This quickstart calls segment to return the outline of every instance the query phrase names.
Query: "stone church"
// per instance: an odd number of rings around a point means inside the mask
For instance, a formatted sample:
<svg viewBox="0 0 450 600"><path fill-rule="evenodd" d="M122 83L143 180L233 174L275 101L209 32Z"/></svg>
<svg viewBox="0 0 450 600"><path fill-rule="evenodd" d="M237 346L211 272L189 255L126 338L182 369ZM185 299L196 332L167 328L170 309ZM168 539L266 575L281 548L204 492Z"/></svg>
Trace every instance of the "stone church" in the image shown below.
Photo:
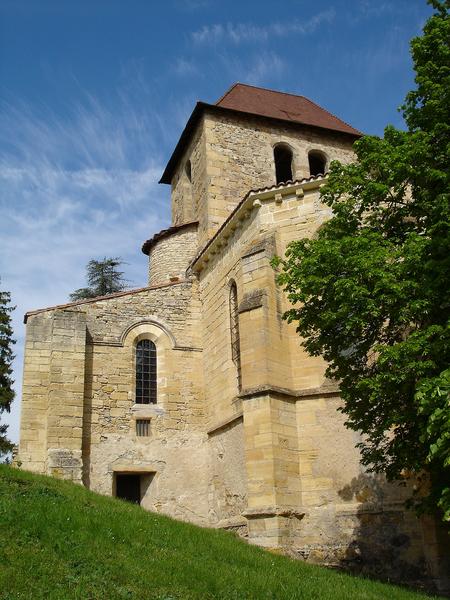
<svg viewBox="0 0 450 600"><path fill-rule="evenodd" d="M201 525L234 530L254 543L314 562L362 568L400 578L419 579L440 561L435 529L403 509L404 489L363 471L355 445L360 436L344 427L338 387L324 377L324 361L306 355L294 327L281 318L289 306L284 293L276 284L270 258L284 253L290 241L314 234L331 213L319 200L330 160L353 161L352 144L361 133L307 98L237 83L214 104L197 102L159 182L171 185L172 224L143 243L142 252L149 256L148 287L28 312L19 460L22 468L79 482L94 491L138 502L142 507Z"/></svg>

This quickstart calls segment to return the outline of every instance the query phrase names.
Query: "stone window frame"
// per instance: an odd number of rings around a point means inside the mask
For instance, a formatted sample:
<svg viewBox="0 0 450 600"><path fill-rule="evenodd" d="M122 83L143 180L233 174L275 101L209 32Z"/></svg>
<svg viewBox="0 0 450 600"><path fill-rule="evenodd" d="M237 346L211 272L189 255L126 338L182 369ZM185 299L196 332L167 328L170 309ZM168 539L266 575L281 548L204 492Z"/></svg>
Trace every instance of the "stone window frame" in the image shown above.
<svg viewBox="0 0 450 600"><path fill-rule="evenodd" d="M275 155L276 148L281 148L289 151L291 155L291 178L290 180L294 181L295 179L296 168L295 151L294 147L289 143L283 140L279 140L272 144L272 152L273 164L276 186L286 182L282 181L278 182L277 173L277 167Z"/></svg>
<svg viewBox="0 0 450 600"><path fill-rule="evenodd" d="M138 410L141 416L136 418L146 418L142 411L147 409L151 411L158 407L164 406L167 393L169 374L172 367L169 352L175 345L174 338L166 328L156 323L150 323L146 322L137 324L128 329L123 340L123 344L131 369L129 396L133 401L132 408ZM157 399L156 403L146 404L136 403L136 347L138 342L147 339L154 343L156 348L157 364L157 376L156 380L157 390Z"/></svg>
<svg viewBox="0 0 450 600"><path fill-rule="evenodd" d="M330 161L328 154L320 148L314 147L310 147L307 151L307 161L309 172L309 176L314 176L311 172L310 163L309 158L311 154L319 156L323 159L324 163L324 167L323 171L325 171L321 174L325 174L328 170L329 165Z"/></svg>
<svg viewBox="0 0 450 600"><path fill-rule="evenodd" d="M233 364L236 378L236 383L238 392L242 391L242 371L241 350L241 346L239 322L239 304L238 287L235 279L231 278L228 283L227 290L228 292L227 299L229 322L231 360Z"/></svg>

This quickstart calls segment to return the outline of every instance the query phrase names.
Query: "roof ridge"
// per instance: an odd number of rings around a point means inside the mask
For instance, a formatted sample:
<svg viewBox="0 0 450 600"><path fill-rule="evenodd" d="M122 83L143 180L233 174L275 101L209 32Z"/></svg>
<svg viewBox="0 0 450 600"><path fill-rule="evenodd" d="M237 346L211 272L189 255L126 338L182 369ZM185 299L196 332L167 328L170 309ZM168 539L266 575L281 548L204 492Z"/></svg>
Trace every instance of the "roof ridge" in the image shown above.
<svg viewBox="0 0 450 600"><path fill-rule="evenodd" d="M255 89L272 92L276 94L279 94L291 96L299 98L299 97L308 100L310 99L300 94L296 94L292 92L281 91L270 88L240 82L237 82L217 101L216 105L223 99L224 99L227 94L235 87L239 85Z"/></svg>
<svg viewBox="0 0 450 600"><path fill-rule="evenodd" d="M240 82L236 82L235 84L230 87L227 91L216 103L217 106L235 87L239 85L254 89L262 90L271 92L275 94L279 94L297 98L302 98L311 104L320 109L347 126L353 129L359 133L363 133L330 111L308 97L302 94L295 94L291 92L280 91L269 88Z"/></svg>

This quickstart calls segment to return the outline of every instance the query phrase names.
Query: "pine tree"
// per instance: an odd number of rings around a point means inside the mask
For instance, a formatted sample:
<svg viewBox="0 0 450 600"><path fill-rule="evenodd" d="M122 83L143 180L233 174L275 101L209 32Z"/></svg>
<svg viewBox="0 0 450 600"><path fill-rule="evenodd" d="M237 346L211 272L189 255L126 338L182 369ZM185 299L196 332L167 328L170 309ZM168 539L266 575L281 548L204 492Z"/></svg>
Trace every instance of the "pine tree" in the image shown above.
<svg viewBox="0 0 450 600"><path fill-rule="evenodd" d="M124 273L117 268L124 264L120 257L108 258L105 257L101 260L90 260L86 267L87 271L86 275L88 286L84 288L80 288L76 290L70 295L70 299L74 301L92 298L106 295L122 291L127 288L127 281L123 278Z"/></svg>
<svg viewBox="0 0 450 600"><path fill-rule="evenodd" d="M12 363L14 356L12 350L12 346L15 342L12 337L13 331L12 332L10 312L16 307L10 306L10 293L6 292L0 290L0 415L4 412L10 412L10 407L15 395L13 388L12 369ZM8 425L0 423L0 457L6 454L12 450L13 444L7 439L6 434Z"/></svg>

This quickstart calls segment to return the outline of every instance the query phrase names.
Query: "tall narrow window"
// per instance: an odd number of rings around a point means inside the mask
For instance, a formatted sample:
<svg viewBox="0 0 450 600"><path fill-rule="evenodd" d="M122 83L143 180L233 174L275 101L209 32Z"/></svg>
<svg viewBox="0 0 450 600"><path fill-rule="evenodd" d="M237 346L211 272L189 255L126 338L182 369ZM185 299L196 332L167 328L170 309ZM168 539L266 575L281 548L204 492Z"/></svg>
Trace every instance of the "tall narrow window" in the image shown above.
<svg viewBox="0 0 450 600"><path fill-rule="evenodd" d="M313 150L309 152L308 157L310 172L310 176L315 176L321 174L325 174L326 170L326 158L324 154L319 151Z"/></svg>
<svg viewBox="0 0 450 600"><path fill-rule="evenodd" d="M232 356L232 360L235 366L238 391L241 390L241 367L240 346L239 325L237 288L236 283L233 281L230 286L229 304L230 314L231 349Z"/></svg>
<svg viewBox="0 0 450 600"><path fill-rule="evenodd" d="M185 165L185 172L190 183L191 181L192 183L192 171L191 162L192 161L188 160Z"/></svg>
<svg viewBox="0 0 450 600"><path fill-rule="evenodd" d="M145 339L138 342L136 346L136 397L135 402L142 404L157 403L157 359L156 346L151 340Z"/></svg>
<svg viewBox="0 0 450 600"><path fill-rule="evenodd" d="M286 144L280 144L274 147L274 157L276 177L276 184L284 183L293 179L292 166L293 154L291 150Z"/></svg>

